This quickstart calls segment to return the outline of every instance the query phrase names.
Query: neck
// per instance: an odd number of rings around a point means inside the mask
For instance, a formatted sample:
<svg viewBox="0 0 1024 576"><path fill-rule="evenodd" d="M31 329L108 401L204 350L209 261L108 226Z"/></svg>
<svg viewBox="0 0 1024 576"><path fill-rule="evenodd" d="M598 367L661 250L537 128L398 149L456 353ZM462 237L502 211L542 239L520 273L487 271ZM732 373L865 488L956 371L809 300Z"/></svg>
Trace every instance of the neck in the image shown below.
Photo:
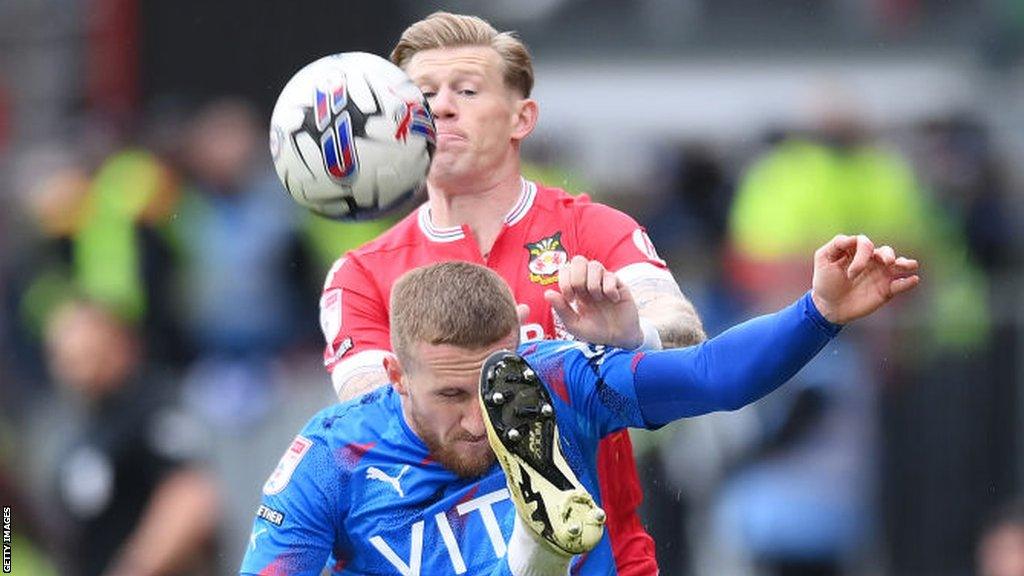
<svg viewBox="0 0 1024 576"><path fill-rule="evenodd" d="M517 172L513 177L505 178L485 188L480 188L469 191L431 184L428 189L432 223L439 227L450 227L468 225L477 241L481 254L488 254L504 224L504 218L516 203L522 191L522 180Z"/></svg>

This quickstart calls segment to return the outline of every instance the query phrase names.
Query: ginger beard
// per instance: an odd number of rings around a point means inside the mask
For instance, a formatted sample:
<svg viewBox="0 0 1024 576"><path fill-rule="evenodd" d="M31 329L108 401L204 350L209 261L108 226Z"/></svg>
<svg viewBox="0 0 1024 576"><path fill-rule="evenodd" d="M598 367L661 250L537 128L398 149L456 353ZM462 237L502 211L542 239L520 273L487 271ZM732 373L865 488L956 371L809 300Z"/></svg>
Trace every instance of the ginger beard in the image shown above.
<svg viewBox="0 0 1024 576"><path fill-rule="evenodd" d="M489 470L494 464L496 459L485 434L481 437L476 437L464 429L455 430L448 434L434 433L421 421L415 411L410 411L413 427L417 434L427 447L431 458L460 477L468 478L480 476Z"/></svg>

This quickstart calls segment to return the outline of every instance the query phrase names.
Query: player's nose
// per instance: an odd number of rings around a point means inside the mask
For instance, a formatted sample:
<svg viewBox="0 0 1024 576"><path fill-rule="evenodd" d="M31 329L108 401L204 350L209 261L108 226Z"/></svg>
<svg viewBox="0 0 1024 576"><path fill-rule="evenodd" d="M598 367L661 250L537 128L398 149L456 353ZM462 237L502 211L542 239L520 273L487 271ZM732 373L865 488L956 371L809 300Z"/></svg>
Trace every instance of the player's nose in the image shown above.
<svg viewBox="0 0 1024 576"><path fill-rule="evenodd" d="M483 419L482 412L478 403L474 402L472 406L463 414L462 425L467 432L475 437L482 437L486 435L486 428Z"/></svg>
<svg viewBox="0 0 1024 576"><path fill-rule="evenodd" d="M455 116L457 110L453 91L447 88L441 88L430 98L429 103L431 112L435 118L449 118Z"/></svg>

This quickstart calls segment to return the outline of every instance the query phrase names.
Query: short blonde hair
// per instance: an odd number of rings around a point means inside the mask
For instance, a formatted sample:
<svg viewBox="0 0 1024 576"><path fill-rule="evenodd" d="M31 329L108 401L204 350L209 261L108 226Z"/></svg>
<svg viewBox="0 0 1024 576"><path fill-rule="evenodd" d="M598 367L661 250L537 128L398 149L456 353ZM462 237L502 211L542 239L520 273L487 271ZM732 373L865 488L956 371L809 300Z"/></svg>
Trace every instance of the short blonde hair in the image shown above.
<svg viewBox="0 0 1024 576"><path fill-rule="evenodd" d="M403 69L417 52L430 49L466 46L481 46L494 48L504 63L504 79L506 86L516 90L525 98L530 96L535 81L531 57L527 48L514 32L508 31L499 33L491 24L479 17L441 12L436 12L409 26L402 34L390 56L391 61Z"/></svg>
<svg viewBox="0 0 1024 576"><path fill-rule="evenodd" d="M404 366L416 361L409 353L418 342L435 345L446 344L469 349L477 349L494 344L518 332L519 323L515 303L509 288L503 279L491 270L469 262L451 261L414 269L401 277L393 286L390 298L390 333L392 348Z"/></svg>

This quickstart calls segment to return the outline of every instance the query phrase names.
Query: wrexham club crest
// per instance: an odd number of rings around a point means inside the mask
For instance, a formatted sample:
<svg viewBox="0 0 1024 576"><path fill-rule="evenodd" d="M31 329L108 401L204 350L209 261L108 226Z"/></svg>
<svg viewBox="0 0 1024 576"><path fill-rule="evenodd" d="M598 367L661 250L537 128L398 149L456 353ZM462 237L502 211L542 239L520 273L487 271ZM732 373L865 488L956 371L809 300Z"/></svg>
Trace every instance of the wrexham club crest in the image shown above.
<svg viewBox="0 0 1024 576"><path fill-rule="evenodd" d="M528 267L530 272L529 277L532 282L544 285L552 284L558 282L558 271L561 265L568 262L568 255L561 242L561 230L551 236L543 238L536 242L525 244L530 256Z"/></svg>

